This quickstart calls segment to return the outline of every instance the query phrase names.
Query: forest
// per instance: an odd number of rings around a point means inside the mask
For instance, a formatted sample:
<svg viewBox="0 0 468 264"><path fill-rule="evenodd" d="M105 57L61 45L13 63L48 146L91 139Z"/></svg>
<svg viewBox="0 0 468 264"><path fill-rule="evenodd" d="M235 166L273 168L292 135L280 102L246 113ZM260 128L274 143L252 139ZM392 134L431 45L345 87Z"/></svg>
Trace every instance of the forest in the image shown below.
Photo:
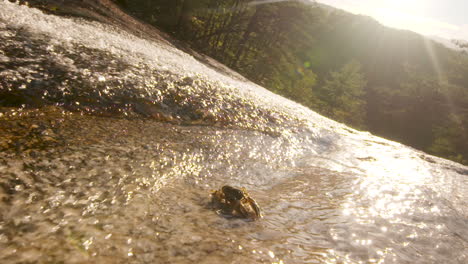
<svg viewBox="0 0 468 264"><path fill-rule="evenodd" d="M406 144L420 150L468 165L468 55L466 51L453 50L413 32L388 28L369 17L352 14L307 0L286 1L216 0L114 0L130 13L170 34L196 51L209 55L253 81L272 91L308 107L330 118L360 130L367 130L374 134Z"/></svg>

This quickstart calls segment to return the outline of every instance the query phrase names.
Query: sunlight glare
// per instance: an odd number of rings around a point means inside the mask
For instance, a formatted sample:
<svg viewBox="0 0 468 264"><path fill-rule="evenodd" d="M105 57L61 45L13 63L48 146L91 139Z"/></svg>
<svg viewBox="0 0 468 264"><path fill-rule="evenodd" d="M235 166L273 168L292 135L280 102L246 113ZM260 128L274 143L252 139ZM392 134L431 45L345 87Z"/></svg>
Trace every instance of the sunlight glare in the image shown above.
<svg viewBox="0 0 468 264"><path fill-rule="evenodd" d="M416 24L420 24L421 20L423 20L420 15L423 6L425 5L419 0L395 0L391 1L387 0L378 0L373 3L373 15L382 22L382 23L392 27L408 29L412 28L416 21Z"/></svg>
<svg viewBox="0 0 468 264"><path fill-rule="evenodd" d="M418 0L377 0L375 2L378 7L383 8L394 11L398 11L407 13L416 14L420 14L423 10L425 5L424 2L426 1Z"/></svg>

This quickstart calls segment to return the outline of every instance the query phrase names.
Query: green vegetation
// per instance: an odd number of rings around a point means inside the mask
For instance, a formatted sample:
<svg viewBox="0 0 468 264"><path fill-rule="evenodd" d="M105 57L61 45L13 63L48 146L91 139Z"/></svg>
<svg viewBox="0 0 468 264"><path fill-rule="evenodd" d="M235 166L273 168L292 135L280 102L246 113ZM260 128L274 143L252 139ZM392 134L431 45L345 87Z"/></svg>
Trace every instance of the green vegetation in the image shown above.
<svg viewBox="0 0 468 264"><path fill-rule="evenodd" d="M118 0L129 12L184 41L194 49L209 55L234 69L253 81L273 91L311 108L324 115L359 129L366 129L375 134L404 143L432 154L468 164L468 56L466 52L452 50L414 33L386 28L370 18L351 14L306 1L197 0Z"/></svg>

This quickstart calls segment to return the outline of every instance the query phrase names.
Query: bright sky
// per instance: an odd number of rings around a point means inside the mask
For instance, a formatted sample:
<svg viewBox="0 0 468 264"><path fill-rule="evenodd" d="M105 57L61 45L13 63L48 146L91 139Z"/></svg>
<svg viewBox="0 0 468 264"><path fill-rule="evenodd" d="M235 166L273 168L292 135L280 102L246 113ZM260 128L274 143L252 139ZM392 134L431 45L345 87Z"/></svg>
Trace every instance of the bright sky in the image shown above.
<svg viewBox="0 0 468 264"><path fill-rule="evenodd" d="M468 0L316 0L319 2L355 13L371 16L383 24L395 28L406 29L429 36L436 36L448 39L463 39L468 40Z"/></svg>

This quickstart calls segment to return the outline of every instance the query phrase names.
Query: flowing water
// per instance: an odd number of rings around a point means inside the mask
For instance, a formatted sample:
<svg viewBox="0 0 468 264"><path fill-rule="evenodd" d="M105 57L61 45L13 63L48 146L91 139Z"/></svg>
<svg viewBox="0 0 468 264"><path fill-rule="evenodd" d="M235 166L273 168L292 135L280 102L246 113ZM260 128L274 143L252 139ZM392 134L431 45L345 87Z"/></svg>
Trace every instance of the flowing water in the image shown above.
<svg viewBox="0 0 468 264"><path fill-rule="evenodd" d="M218 72L164 42L141 38L114 26L77 18L68 18L45 14L36 9L1 1L0 9L0 263L358 263L468 263L468 167L431 156L403 145L348 128L278 96L233 74ZM209 207L210 192L225 184L246 187L262 209L265 218L254 222L220 217Z"/></svg>

